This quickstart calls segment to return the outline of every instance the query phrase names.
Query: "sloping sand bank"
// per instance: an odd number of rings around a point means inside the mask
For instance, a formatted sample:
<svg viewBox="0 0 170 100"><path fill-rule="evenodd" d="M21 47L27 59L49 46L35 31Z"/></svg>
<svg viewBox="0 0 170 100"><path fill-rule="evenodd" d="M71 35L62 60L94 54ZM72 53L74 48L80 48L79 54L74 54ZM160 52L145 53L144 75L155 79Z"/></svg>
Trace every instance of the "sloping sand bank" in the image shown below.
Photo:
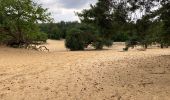
<svg viewBox="0 0 170 100"><path fill-rule="evenodd" d="M146 51L140 51L132 50L128 52L118 52L121 46L116 45L112 48L108 50L98 51L85 51L73 52L67 51L64 47L64 42L60 41L56 41L48 40L49 44L45 45L52 51L48 53L46 52L42 52L20 49L14 49L5 47L1 47L0 52L0 100L170 100L170 49L149 49Z"/></svg>

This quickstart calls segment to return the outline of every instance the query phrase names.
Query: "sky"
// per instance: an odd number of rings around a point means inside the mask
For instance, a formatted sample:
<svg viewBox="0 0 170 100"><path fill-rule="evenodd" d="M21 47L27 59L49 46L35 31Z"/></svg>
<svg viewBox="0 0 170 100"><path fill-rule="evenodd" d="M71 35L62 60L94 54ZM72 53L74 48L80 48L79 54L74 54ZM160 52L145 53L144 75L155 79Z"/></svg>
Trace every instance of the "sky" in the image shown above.
<svg viewBox="0 0 170 100"><path fill-rule="evenodd" d="M94 4L98 1L96 0L35 0L33 1L39 4L43 4L42 5L44 8L48 8L48 12L51 12L52 15L50 16L55 19L54 20L55 22L66 21L78 21L79 19L75 14L75 12L80 12L84 9L89 9L90 5L90 4Z"/></svg>

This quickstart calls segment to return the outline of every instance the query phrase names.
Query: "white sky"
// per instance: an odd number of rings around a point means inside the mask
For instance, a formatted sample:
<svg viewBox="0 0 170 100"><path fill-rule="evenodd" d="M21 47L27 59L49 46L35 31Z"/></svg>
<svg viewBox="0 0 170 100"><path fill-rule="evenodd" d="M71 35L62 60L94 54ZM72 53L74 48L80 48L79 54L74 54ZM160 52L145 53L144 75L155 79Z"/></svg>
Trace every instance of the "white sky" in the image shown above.
<svg viewBox="0 0 170 100"><path fill-rule="evenodd" d="M79 12L83 10L83 9L87 9L89 8L89 4L95 4L97 0L32 0L39 4L43 4L41 5L45 8L46 8L50 9L47 11L51 12L52 16L53 19L54 17L55 22L66 21L77 21L79 19L77 16L76 17L74 12Z"/></svg>

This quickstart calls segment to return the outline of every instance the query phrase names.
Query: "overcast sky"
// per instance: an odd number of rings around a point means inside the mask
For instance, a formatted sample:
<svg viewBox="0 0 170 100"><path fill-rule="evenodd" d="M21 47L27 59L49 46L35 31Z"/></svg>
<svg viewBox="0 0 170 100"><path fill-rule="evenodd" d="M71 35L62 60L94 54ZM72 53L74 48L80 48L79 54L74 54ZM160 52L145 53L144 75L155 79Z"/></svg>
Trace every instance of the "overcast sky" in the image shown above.
<svg viewBox="0 0 170 100"><path fill-rule="evenodd" d="M52 17L54 18L55 22L64 21L74 21L78 20L78 17L74 15L76 14L73 12L79 12L84 9L88 9L89 8L89 4L95 4L97 0L33 0L39 4L43 4L41 5L45 8L46 8L50 9L48 11L52 13Z"/></svg>

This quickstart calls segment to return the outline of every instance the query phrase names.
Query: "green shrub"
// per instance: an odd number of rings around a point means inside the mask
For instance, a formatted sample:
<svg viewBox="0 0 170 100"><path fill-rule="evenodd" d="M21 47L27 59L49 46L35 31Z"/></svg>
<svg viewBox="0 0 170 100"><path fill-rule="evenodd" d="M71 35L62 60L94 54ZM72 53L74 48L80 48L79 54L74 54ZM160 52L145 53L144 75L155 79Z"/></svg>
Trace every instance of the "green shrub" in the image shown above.
<svg viewBox="0 0 170 100"><path fill-rule="evenodd" d="M72 31L71 29L66 37L65 44L66 48L70 49L72 51L80 50L84 50L85 42L83 38L84 38L81 31L77 29L72 29Z"/></svg>
<svg viewBox="0 0 170 100"><path fill-rule="evenodd" d="M0 43L5 44L10 40L12 39L12 37L7 35L1 34L0 35Z"/></svg>
<svg viewBox="0 0 170 100"><path fill-rule="evenodd" d="M93 42L95 38L94 34L90 33L82 33L84 41L85 41L85 47L86 47Z"/></svg>
<svg viewBox="0 0 170 100"><path fill-rule="evenodd" d="M106 39L105 41L105 38L103 42L105 46L110 47L113 45L113 41L109 39Z"/></svg>
<svg viewBox="0 0 170 100"><path fill-rule="evenodd" d="M96 35L95 35L93 39L94 39L92 45L95 49L99 50L103 49L104 46L109 47L111 47L113 45L113 41L109 39L101 38L100 36Z"/></svg>
<svg viewBox="0 0 170 100"><path fill-rule="evenodd" d="M108 47L112 46L112 41L101 37L101 36L94 31L96 30L89 26L84 25L86 26L82 25L84 26L81 26L73 28L66 33L68 33L66 37L65 44L66 48L67 48L73 51L78 50L84 50L84 48L88 47L89 44L93 44L91 45L96 49L103 49L103 46L107 46Z"/></svg>
<svg viewBox="0 0 170 100"><path fill-rule="evenodd" d="M103 39L98 37L97 38L92 44L92 45L95 49L99 50L103 49L104 43L103 44Z"/></svg>

